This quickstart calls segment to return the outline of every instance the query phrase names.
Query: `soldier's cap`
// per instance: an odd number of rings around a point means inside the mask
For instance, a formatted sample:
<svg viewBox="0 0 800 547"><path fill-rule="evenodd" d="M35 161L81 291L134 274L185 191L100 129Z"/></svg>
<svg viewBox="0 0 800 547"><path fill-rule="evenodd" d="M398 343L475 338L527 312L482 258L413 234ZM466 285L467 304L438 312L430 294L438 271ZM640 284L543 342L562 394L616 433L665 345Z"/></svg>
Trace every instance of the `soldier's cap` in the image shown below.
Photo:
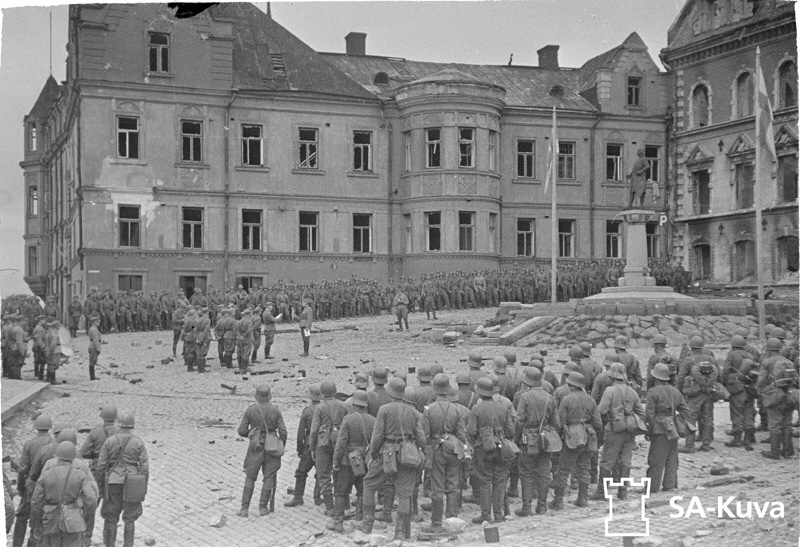
<svg viewBox="0 0 800 547"><path fill-rule="evenodd" d="M470 377L469 373L465 372L459 372L456 376L456 384L460 386L463 385L471 385L472 381L471 377Z"/></svg>
<svg viewBox="0 0 800 547"><path fill-rule="evenodd" d="M731 344L732 348L741 348L746 346L746 343L745 338L739 335L734 335L731 339Z"/></svg>
<svg viewBox="0 0 800 547"><path fill-rule="evenodd" d="M772 330L773 330L777 327L775 325L770 323L765 326L765 330L764 328L766 334L771 334Z"/></svg>
<svg viewBox="0 0 800 547"><path fill-rule="evenodd" d="M45 415L39 415L34 422L34 428L38 430L42 430L46 431L51 429L52 425L52 421L50 417Z"/></svg>
<svg viewBox="0 0 800 547"><path fill-rule="evenodd" d="M368 404L368 399L366 391L358 391L358 390L353 393L351 403L356 406L362 407L366 407Z"/></svg>
<svg viewBox="0 0 800 547"><path fill-rule="evenodd" d="M446 395L451 387L449 378L446 374L440 373L435 376L433 380L433 388L434 392L438 395Z"/></svg>
<svg viewBox="0 0 800 547"><path fill-rule="evenodd" d="M334 381L330 379L326 379L321 382L320 388L321 392L324 397L332 397L336 395L337 391L336 385Z"/></svg>
<svg viewBox="0 0 800 547"><path fill-rule="evenodd" d="M585 377L579 372L571 372L567 378L566 381L567 384L577 387L581 389L585 389Z"/></svg>
<svg viewBox="0 0 800 547"><path fill-rule="evenodd" d="M386 386L386 390L393 399L402 399L406 388L406 384L401 379L397 378L393 378L389 380Z"/></svg>
<svg viewBox="0 0 800 547"><path fill-rule="evenodd" d="M693 349L700 349L704 347L704 341L702 337L700 336L692 336L689 342L689 347Z"/></svg>
<svg viewBox="0 0 800 547"><path fill-rule="evenodd" d="M611 353L606 354L604 358L603 365L607 368L611 366L611 364L618 361L618 355L615 353L611 352Z"/></svg>
<svg viewBox="0 0 800 547"><path fill-rule="evenodd" d="M429 366L425 365L419 367L417 371L417 377L420 382L431 382L433 379L433 375Z"/></svg>
<svg viewBox="0 0 800 547"><path fill-rule="evenodd" d="M368 387L369 383L369 378L367 374L362 372L358 372L355 376L354 380L354 384L356 388L364 388Z"/></svg>
<svg viewBox="0 0 800 547"><path fill-rule="evenodd" d="M526 367L523 376L523 384L533 387L542 387L542 371L537 368L531 367Z"/></svg>
<svg viewBox="0 0 800 547"><path fill-rule="evenodd" d="M627 375L625 367L622 363L616 362L611 364L611 366L607 374L611 378L622 380L627 380Z"/></svg>
<svg viewBox="0 0 800 547"><path fill-rule="evenodd" d="M568 355L573 361L578 360L578 361L582 359L584 354L583 350L579 345L574 345L569 348Z"/></svg>
<svg viewBox="0 0 800 547"><path fill-rule="evenodd" d="M65 428L56 435L55 438L56 442L60 442L67 441L77 444L77 430L70 428Z"/></svg>
<svg viewBox="0 0 800 547"><path fill-rule="evenodd" d="M388 369L385 367L377 367L373 370L372 377L373 383L377 385L383 385L387 383L388 379Z"/></svg>
<svg viewBox="0 0 800 547"><path fill-rule="evenodd" d="M564 369L564 373L568 373L580 371L580 368L578 364L574 362L570 361L565 364Z"/></svg>
<svg viewBox="0 0 800 547"><path fill-rule="evenodd" d="M655 378L659 380L666 381L670 381L670 376L669 365L662 363L657 363L653 368L650 374Z"/></svg>
<svg viewBox="0 0 800 547"><path fill-rule="evenodd" d="M774 351L776 352L781 350L783 346L782 342L776 338L772 337L767 340L765 347L766 351Z"/></svg>
<svg viewBox="0 0 800 547"><path fill-rule="evenodd" d="M661 334L658 334L653 337L652 341L653 345L659 344L662 345L667 345L667 339L665 335Z"/></svg>
<svg viewBox="0 0 800 547"><path fill-rule="evenodd" d="M271 392L271 386L264 384L257 386L255 396L257 401L265 401L269 400Z"/></svg>
<svg viewBox="0 0 800 547"><path fill-rule="evenodd" d="M783 328L777 327L771 332L771 337L777 338L780 340L785 340L786 336L786 332Z"/></svg>
<svg viewBox="0 0 800 547"><path fill-rule="evenodd" d="M76 450L75 443L66 440L59 443L55 450L54 455L57 459L71 462L75 459L77 455Z"/></svg>
<svg viewBox="0 0 800 547"><path fill-rule="evenodd" d="M320 388L320 384L313 384L309 386L308 390L311 401L322 401L322 396Z"/></svg>

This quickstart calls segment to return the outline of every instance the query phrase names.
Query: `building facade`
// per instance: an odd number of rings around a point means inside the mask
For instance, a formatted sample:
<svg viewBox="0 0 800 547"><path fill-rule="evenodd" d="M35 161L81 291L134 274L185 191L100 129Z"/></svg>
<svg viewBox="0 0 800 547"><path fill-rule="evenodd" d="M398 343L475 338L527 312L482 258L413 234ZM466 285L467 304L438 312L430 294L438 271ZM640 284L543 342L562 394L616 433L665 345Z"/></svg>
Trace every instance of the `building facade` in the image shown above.
<svg viewBox="0 0 800 547"><path fill-rule="evenodd" d="M675 228L672 256L693 272L695 279L718 283L756 284L756 262L761 262L767 283L784 282L796 284L798 268L798 171L797 43L794 3L777 0L754 1L742 0L689 0L669 31L667 47L661 53L661 58L674 76L674 121L671 139L674 143L675 157L671 167L675 180L674 192L670 197ZM755 120L754 111L755 61L756 47L760 47L760 61L774 115L774 136L778 158L772 179L755 181ZM756 225L754 203L757 191L760 197L763 210L763 254L756 255Z"/></svg>
<svg viewBox="0 0 800 547"><path fill-rule="evenodd" d="M366 55L365 34L349 33L344 54L316 52L251 4L220 4L191 19L178 19L161 4L71 6L66 82L48 81L26 123L25 184L28 197L27 254L26 279L37 294L56 293L65 306L74 294L84 297L90 290L167 290L325 280L358 276L384 280L434 271L524 267L550 260L550 197L543 192L553 107L558 113L558 220L560 260L608 260L624 257L622 227L615 215L628 203L627 178L639 148L645 150L658 198L646 197L655 208L666 209L670 79L655 63L635 32L617 47L590 60L578 69L558 65L558 45L541 48L538 67L442 64ZM657 224L649 228L651 256L667 257L669 235Z"/></svg>

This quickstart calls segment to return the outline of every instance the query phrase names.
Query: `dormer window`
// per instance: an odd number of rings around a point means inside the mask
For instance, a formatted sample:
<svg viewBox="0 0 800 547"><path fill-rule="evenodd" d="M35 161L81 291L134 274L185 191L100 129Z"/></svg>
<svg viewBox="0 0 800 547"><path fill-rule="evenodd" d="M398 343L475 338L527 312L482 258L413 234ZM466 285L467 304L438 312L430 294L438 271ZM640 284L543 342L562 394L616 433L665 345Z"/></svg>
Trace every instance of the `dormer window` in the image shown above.
<svg viewBox="0 0 800 547"><path fill-rule="evenodd" d="M37 126L36 122L28 122L28 150L32 152L37 150Z"/></svg>
<svg viewBox="0 0 800 547"><path fill-rule="evenodd" d="M641 93L642 77L628 77L627 90L627 106L641 106Z"/></svg>
<svg viewBox="0 0 800 547"><path fill-rule="evenodd" d="M165 33L151 32L148 33L149 49L149 71L155 73L169 73L169 34Z"/></svg>
<svg viewBox="0 0 800 547"><path fill-rule="evenodd" d="M379 72L375 75L374 82L373 80L374 85L388 85L389 83L389 77L387 73L383 72Z"/></svg>

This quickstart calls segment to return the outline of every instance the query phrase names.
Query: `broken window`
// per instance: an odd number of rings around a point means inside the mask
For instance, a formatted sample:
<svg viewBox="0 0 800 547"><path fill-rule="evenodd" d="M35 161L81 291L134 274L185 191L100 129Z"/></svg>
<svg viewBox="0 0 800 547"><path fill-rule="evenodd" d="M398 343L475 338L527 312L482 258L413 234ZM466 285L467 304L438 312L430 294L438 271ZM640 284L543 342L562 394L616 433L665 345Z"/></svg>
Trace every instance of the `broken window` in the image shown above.
<svg viewBox="0 0 800 547"><path fill-rule="evenodd" d="M693 173L693 210L694 214L708 214L710 210L711 189L710 188L710 175L708 170L702 170Z"/></svg>
<svg viewBox="0 0 800 547"><path fill-rule="evenodd" d="M123 117L121 116L117 118L117 130L118 158L129 159L139 159L139 120L135 117Z"/></svg>
<svg viewBox="0 0 800 547"><path fill-rule="evenodd" d="M262 166L262 126L258 125L246 125L242 124L242 165L247 166Z"/></svg>
<svg viewBox="0 0 800 547"><path fill-rule="evenodd" d="M474 251L475 212L459 211L459 251Z"/></svg>
<svg viewBox="0 0 800 547"><path fill-rule="evenodd" d="M564 220L558 219L559 241L559 257L566 258L570 258L575 256L575 247L574 243L575 233L575 220Z"/></svg>
<svg viewBox="0 0 800 547"><path fill-rule="evenodd" d="M575 178L575 148L576 146L574 142L564 142L559 140L558 144L559 148L558 157L558 171L557 175L558 179L564 179L571 180Z"/></svg>
<svg viewBox="0 0 800 547"><path fill-rule="evenodd" d="M754 206L754 164L737 164L735 168L736 196L736 201L737 209L746 209Z"/></svg>
<svg viewBox="0 0 800 547"><path fill-rule="evenodd" d="M606 161L606 179L610 181L622 181L622 145L618 144L607 144Z"/></svg>
<svg viewBox="0 0 800 547"><path fill-rule="evenodd" d="M425 212L426 236L426 249L429 251L441 251L441 212Z"/></svg>
<svg viewBox="0 0 800 547"><path fill-rule="evenodd" d="M300 212L299 214L299 227L300 251L311 252L316 252L318 249L318 212Z"/></svg>
<svg viewBox="0 0 800 547"><path fill-rule="evenodd" d="M409 255L412 251L412 219L411 214L404 214L403 217L404 221L404 225L405 253Z"/></svg>
<svg viewBox="0 0 800 547"><path fill-rule="evenodd" d="M779 103L781 108L791 107L797 105L797 92L798 76L796 64L792 61L787 61L781 65L779 72L779 94L780 92Z"/></svg>
<svg viewBox="0 0 800 547"><path fill-rule="evenodd" d="M299 128L299 167L303 169L317 169L318 165L318 133L317 129L309 128Z"/></svg>
<svg viewBox="0 0 800 547"><path fill-rule="evenodd" d="M190 249L202 249L203 218L203 208L184 207L182 211L183 219L183 248Z"/></svg>
<svg viewBox="0 0 800 547"><path fill-rule="evenodd" d="M740 75L736 81L736 88L737 92L736 96L737 108L737 118L743 118L753 115L753 107L754 95L753 78L749 71Z"/></svg>
<svg viewBox="0 0 800 547"><path fill-rule="evenodd" d="M438 128L425 129L426 137L426 166L429 168L437 168L441 167L441 129Z"/></svg>
<svg viewBox="0 0 800 547"><path fill-rule="evenodd" d="M118 290L127 292L132 291L141 291L143 284L143 275L126 275L120 274L118 277Z"/></svg>
<svg viewBox="0 0 800 547"><path fill-rule="evenodd" d="M607 220L606 223L606 258L621 258L621 221Z"/></svg>
<svg viewBox="0 0 800 547"><path fill-rule="evenodd" d="M693 124L693 128L706 127L709 123L709 103L708 90L705 85L698 85L694 90L692 94L692 102Z"/></svg>
<svg viewBox="0 0 800 547"><path fill-rule="evenodd" d="M798 160L796 155L778 156L778 178L780 202L792 202L798 199Z"/></svg>
<svg viewBox="0 0 800 547"><path fill-rule="evenodd" d="M371 243L371 227L372 215L368 214L353 214L353 252L358 253L368 253L372 252Z"/></svg>
<svg viewBox="0 0 800 547"><path fill-rule="evenodd" d="M169 34L165 33L149 32L149 71L157 73L169 73Z"/></svg>
<svg viewBox="0 0 800 547"><path fill-rule="evenodd" d="M246 209L242 211L242 250L261 250L261 238L262 210L248 210Z"/></svg>
<svg viewBox="0 0 800 547"><path fill-rule="evenodd" d="M517 256L534 256L535 242L535 220L531 218L519 218L517 221Z"/></svg>
<svg viewBox="0 0 800 547"><path fill-rule="evenodd" d="M466 168L474 167L475 163L475 130L471 128L459 128L459 167Z"/></svg>
<svg viewBox="0 0 800 547"><path fill-rule="evenodd" d="M372 132L356 131L353 134L353 171L372 171L372 155L371 151L372 141Z"/></svg>
<svg viewBox="0 0 800 547"><path fill-rule="evenodd" d="M523 178L534 178L535 156L535 141L531 140L519 140L517 143L517 176Z"/></svg>
<svg viewBox="0 0 800 547"><path fill-rule="evenodd" d="M140 207L135 205L119 205L119 245L122 247L140 247Z"/></svg>
<svg viewBox="0 0 800 547"><path fill-rule="evenodd" d="M627 90L627 102L628 106L641 106L641 91L642 77L628 77Z"/></svg>
<svg viewBox="0 0 800 547"><path fill-rule="evenodd" d="M498 220L498 214L494 213L489 213L489 253L497 253L497 236L498 232L497 228Z"/></svg>
<svg viewBox="0 0 800 547"><path fill-rule="evenodd" d="M30 186L28 190L28 195L27 214L31 216L38 216L38 190L37 186Z"/></svg>
<svg viewBox="0 0 800 547"><path fill-rule="evenodd" d="M181 121L182 151L182 161L187 162L202 162L202 122L190 121Z"/></svg>

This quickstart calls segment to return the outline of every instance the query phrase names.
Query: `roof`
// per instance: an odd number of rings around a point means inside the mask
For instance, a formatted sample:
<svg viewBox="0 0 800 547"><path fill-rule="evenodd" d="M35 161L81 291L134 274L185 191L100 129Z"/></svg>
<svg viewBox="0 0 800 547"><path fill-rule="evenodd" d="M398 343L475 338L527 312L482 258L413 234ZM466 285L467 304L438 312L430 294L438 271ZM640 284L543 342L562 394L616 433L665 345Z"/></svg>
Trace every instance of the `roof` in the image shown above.
<svg viewBox="0 0 800 547"><path fill-rule="evenodd" d="M209 10L212 17L233 20L235 25L233 49L233 85L241 89L296 91L370 99L376 98L329 63L319 54L255 6L248 3L221 3Z"/></svg>
<svg viewBox="0 0 800 547"><path fill-rule="evenodd" d="M619 55L624 51L630 49L648 49L638 33L634 32L627 37L623 43L597 56L590 59L580 68L579 91L584 91L588 88L593 87L594 80L596 73L600 70L613 70L618 60Z"/></svg>
<svg viewBox="0 0 800 547"><path fill-rule="evenodd" d="M51 107L56 100L60 91L60 87L52 75L50 75L47 80L34 105L27 117L34 117L39 118L47 116Z"/></svg>
<svg viewBox="0 0 800 547"><path fill-rule="evenodd" d="M578 70L569 68L551 69L536 67L516 66L478 65L416 61L390 57L333 53L320 53L323 57L371 93L382 99L391 99L397 87L417 81L457 81L502 87L506 91L505 100L507 107L539 107L595 111L596 107L578 94L577 83ZM377 74L383 72L390 78L388 85L376 85L374 81ZM562 94L550 94L554 86L562 86Z"/></svg>

